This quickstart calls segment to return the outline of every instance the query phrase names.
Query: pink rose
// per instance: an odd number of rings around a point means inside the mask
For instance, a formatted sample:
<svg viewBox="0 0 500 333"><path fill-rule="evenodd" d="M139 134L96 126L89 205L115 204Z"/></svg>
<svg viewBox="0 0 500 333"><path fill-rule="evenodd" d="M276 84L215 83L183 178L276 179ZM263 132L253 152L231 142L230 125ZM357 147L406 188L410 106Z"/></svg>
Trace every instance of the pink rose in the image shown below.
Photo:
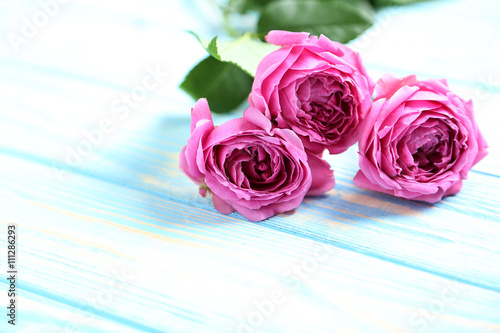
<svg viewBox="0 0 500 333"><path fill-rule="evenodd" d="M372 109L364 122L359 144L359 161L360 169L354 179L354 185L408 199L424 201L432 203L439 201L443 196L453 195L459 192L469 170L487 154L487 145L474 120L472 101L466 102L451 92L445 80L430 80L418 81L414 75L399 79L389 74L378 81L375 90L375 99Z"/></svg>
<svg viewBox="0 0 500 333"><path fill-rule="evenodd" d="M326 148L333 154L341 153L357 142L360 123L371 106L374 83L367 74L358 54L349 48L322 35L318 38L307 33L298 33L282 31L270 31L266 38L269 43L284 46L265 57L259 64L249 99L250 105L255 107L281 128L290 128L302 139L306 148L315 153L320 153Z"/></svg>
<svg viewBox="0 0 500 333"><path fill-rule="evenodd" d="M218 127L214 127L206 99L199 99L192 110L191 136L180 155L180 169L200 187L200 194L205 197L207 189L211 194L214 206L220 213L229 214L235 210L251 221L260 221L276 214L295 209L302 201L305 195L320 195L334 186L333 172L327 162L314 155L306 153L300 139L289 129L273 129L270 121L254 108L250 108L245 111L245 118L239 118L228 121Z"/></svg>

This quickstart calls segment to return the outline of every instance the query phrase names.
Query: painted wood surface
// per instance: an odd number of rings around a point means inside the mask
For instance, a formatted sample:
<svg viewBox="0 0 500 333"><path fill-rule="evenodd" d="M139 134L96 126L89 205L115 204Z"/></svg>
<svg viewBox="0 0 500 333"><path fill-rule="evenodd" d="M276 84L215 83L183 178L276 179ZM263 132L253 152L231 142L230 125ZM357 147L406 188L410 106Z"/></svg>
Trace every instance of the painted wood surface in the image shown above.
<svg viewBox="0 0 500 333"><path fill-rule="evenodd" d="M6 272L7 224L18 225L18 318L14 328L5 319L8 283L1 278L1 332L464 332L500 332L500 163L499 144L500 66L500 4L496 1L432 1L379 13L376 26L350 45L362 54L367 70L376 79L386 72L402 75L416 73L419 78L446 77L457 94L475 101L477 121L490 145L490 154L472 170L460 194L433 205L411 202L357 188L351 182L357 170L356 146L340 156L327 157L335 171L337 186L321 198L309 198L292 214L282 214L259 223L250 223L236 213L227 216L216 213L209 199L198 196L196 187L178 170L178 156L189 135L189 111L193 102L176 88L185 73L205 54L185 30L192 29L210 37L219 31L218 17L203 0L166 3L155 1L102 2L91 0L60 4L51 20L16 51L5 37L0 47L0 238L2 277ZM36 1L21 1L19 6L3 5L0 22L3 33L21 33L24 17L31 19L41 8ZM147 90L144 99L127 101L128 96L136 96L145 81L158 84ZM216 124L235 116L215 116Z"/></svg>

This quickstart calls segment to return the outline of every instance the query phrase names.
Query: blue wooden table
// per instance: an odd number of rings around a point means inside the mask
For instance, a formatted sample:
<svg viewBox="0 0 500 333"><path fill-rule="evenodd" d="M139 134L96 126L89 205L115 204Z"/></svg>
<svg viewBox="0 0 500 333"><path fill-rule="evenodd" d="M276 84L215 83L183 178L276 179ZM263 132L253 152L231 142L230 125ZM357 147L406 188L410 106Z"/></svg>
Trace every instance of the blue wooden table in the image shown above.
<svg viewBox="0 0 500 333"><path fill-rule="evenodd" d="M208 1L72 1L51 6L45 22L38 1L22 0L13 5L1 4L0 77L0 199L1 332L459 332L500 332L500 134L499 127L500 83L500 3L495 0L432 1L378 13L376 25L350 45L361 53L369 73L377 80L385 71L400 76L416 73L419 78L448 78L450 85L461 97L474 99L477 121L490 146L490 154L472 170L460 194L433 205L402 200L354 187L352 179L357 170L356 146L343 155L327 158L335 171L337 186L322 197L308 199L292 214L282 214L259 223L250 223L236 213L225 216L215 212L209 199L200 197L196 187L178 170L178 156L188 137L192 101L177 88L185 73L206 54L184 30L191 29L210 37L220 31L219 20ZM16 325L7 324L9 299L8 228L16 225L15 291ZM214 117L217 124L235 115ZM26 26L36 22L35 30Z"/></svg>

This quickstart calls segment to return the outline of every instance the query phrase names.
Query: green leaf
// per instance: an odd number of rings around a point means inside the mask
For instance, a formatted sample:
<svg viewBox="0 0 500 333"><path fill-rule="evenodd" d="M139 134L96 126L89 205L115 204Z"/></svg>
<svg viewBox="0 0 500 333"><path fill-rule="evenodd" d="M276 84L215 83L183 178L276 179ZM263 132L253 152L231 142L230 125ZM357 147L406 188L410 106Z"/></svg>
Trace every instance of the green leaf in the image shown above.
<svg viewBox="0 0 500 333"><path fill-rule="evenodd" d="M299 32L305 31L315 35L323 34L331 39L342 43L346 43L355 38L372 25L374 12L373 8L367 0L357 0L353 1L339 0L276 0L267 4L262 10L260 19L258 23L258 32L264 34L271 30L283 30Z"/></svg>
<svg viewBox="0 0 500 333"><path fill-rule="evenodd" d="M179 87L190 95L194 100L204 97L208 100L211 110L216 113L226 113L234 109L238 106L247 98L252 86L252 77L237 66L228 62L221 62L210 55L192 69Z"/></svg>
<svg viewBox="0 0 500 333"><path fill-rule="evenodd" d="M211 55L220 60L219 56L218 56L216 40L217 40L217 36L215 37L210 41L205 40L200 37L199 35L194 32L190 30L186 31L195 37L206 51Z"/></svg>
<svg viewBox="0 0 500 333"><path fill-rule="evenodd" d="M272 1L270 0L229 0L228 5L228 10L234 12L240 13L244 13L250 10L259 10L268 3Z"/></svg>
<svg viewBox="0 0 500 333"><path fill-rule="evenodd" d="M195 67L186 77L180 87L192 97L196 99L204 97L208 99L212 112L223 113L228 112L240 105L248 96L251 90L252 78L255 75L258 64L267 54L279 48L277 46L265 43L253 37L248 33L233 41L221 42L216 37L209 41L204 40L194 33L190 32L197 38L210 55Z"/></svg>
<svg viewBox="0 0 500 333"><path fill-rule="evenodd" d="M378 7L393 6L404 5L411 4L424 1L429 1L427 0L371 0L371 2L375 7L380 8Z"/></svg>
<svg viewBox="0 0 500 333"><path fill-rule="evenodd" d="M203 40L193 32L190 32L196 37L211 56L218 60L233 63L245 71L251 76L255 76L258 64L266 55L279 48L280 47L263 42L248 33L232 41L218 41L216 36L209 42Z"/></svg>

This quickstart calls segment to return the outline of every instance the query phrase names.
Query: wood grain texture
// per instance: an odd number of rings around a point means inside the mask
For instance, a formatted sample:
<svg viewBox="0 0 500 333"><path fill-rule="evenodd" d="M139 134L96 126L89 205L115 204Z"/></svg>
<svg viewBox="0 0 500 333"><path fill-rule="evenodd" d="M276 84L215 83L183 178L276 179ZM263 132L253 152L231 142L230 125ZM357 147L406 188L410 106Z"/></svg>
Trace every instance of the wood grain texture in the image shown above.
<svg viewBox="0 0 500 333"><path fill-rule="evenodd" d="M352 179L357 170L356 146L340 156L326 157L335 171L337 186L322 197L308 198L293 214L282 214L257 224L248 222L238 214L222 215L215 211L209 199L199 196L196 187L178 170L178 156L189 135L189 112L192 102L176 88L186 71L205 54L183 31L189 28L215 36L217 18L201 0L169 4L131 0L105 4L93 0L65 5L51 23L16 54L4 39L0 55L0 248L6 249L5 229L12 222L19 227L19 321L14 330L1 319L0 332L488 332L500 332L500 165L498 120L500 70L496 56L499 52L499 4L494 1L437 1L380 13L377 26L351 45L360 52L370 73L375 79L388 71L400 76L415 73L420 77L447 77L453 89L463 97L475 99L477 121L490 145L490 155L472 170L460 194L433 205L403 200L354 187ZM116 102L134 90L151 70L167 73L157 88L125 114L115 111ZM10 8L0 14L4 31L18 31L16 18L28 13ZM109 118L114 130L95 136L101 120ZM75 160L73 153L90 141L87 152ZM214 116L216 124L236 116ZM7 280L0 279L0 290L7 290ZM0 266L6 267L6 256L1 255ZM1 306L9 302L2 291ZM281 302L270 305L277 293ZM28 10L37 3L24 1Z"/></svg>
<svg viewBox="0 0 500 333"><path fill-rule="evenodd" d="M214 331L236 331L240 321L255 310L253 303L265 301L273 290L281 290L287 296L284 304L277 306L272 316L266 319L264 331L285 330L289 332L347 330L354 324L357 329L379 332L408 329L417 309L427 309L433 300L442 298L444 293L452 299L438 322L448 328L472 325L482 329L493 329L500 319L497 309L500 305L497 293L410 267L333 245L331 253L318 263L318 267L302 273L308 277L297 280L295 275L288 272L314 257L314 252L322 243L299 234L286 233L243 221L239 217L225 216L206 209L173 201L165 197L87 177L69 187L45 180L48 167L10 157L8 163L21 173L29 169L33 177L25 183L2 177L1 184L19 198L13 207L13 217L18 224L23 238L22 279L23 300L35 301L37 296L43 296L62 307L72 307L76 310L66 319L84 325L86 330L108 324L121 325L140 331L211 331L206 327L214 325ZM344 228L338 225L330 228L340 233L358 230L357 224ZM58 321L44 318L45 325L58 325ZM284 218L295 220L295 214ZM3 224L14 221L8 218Z"/></svg>

